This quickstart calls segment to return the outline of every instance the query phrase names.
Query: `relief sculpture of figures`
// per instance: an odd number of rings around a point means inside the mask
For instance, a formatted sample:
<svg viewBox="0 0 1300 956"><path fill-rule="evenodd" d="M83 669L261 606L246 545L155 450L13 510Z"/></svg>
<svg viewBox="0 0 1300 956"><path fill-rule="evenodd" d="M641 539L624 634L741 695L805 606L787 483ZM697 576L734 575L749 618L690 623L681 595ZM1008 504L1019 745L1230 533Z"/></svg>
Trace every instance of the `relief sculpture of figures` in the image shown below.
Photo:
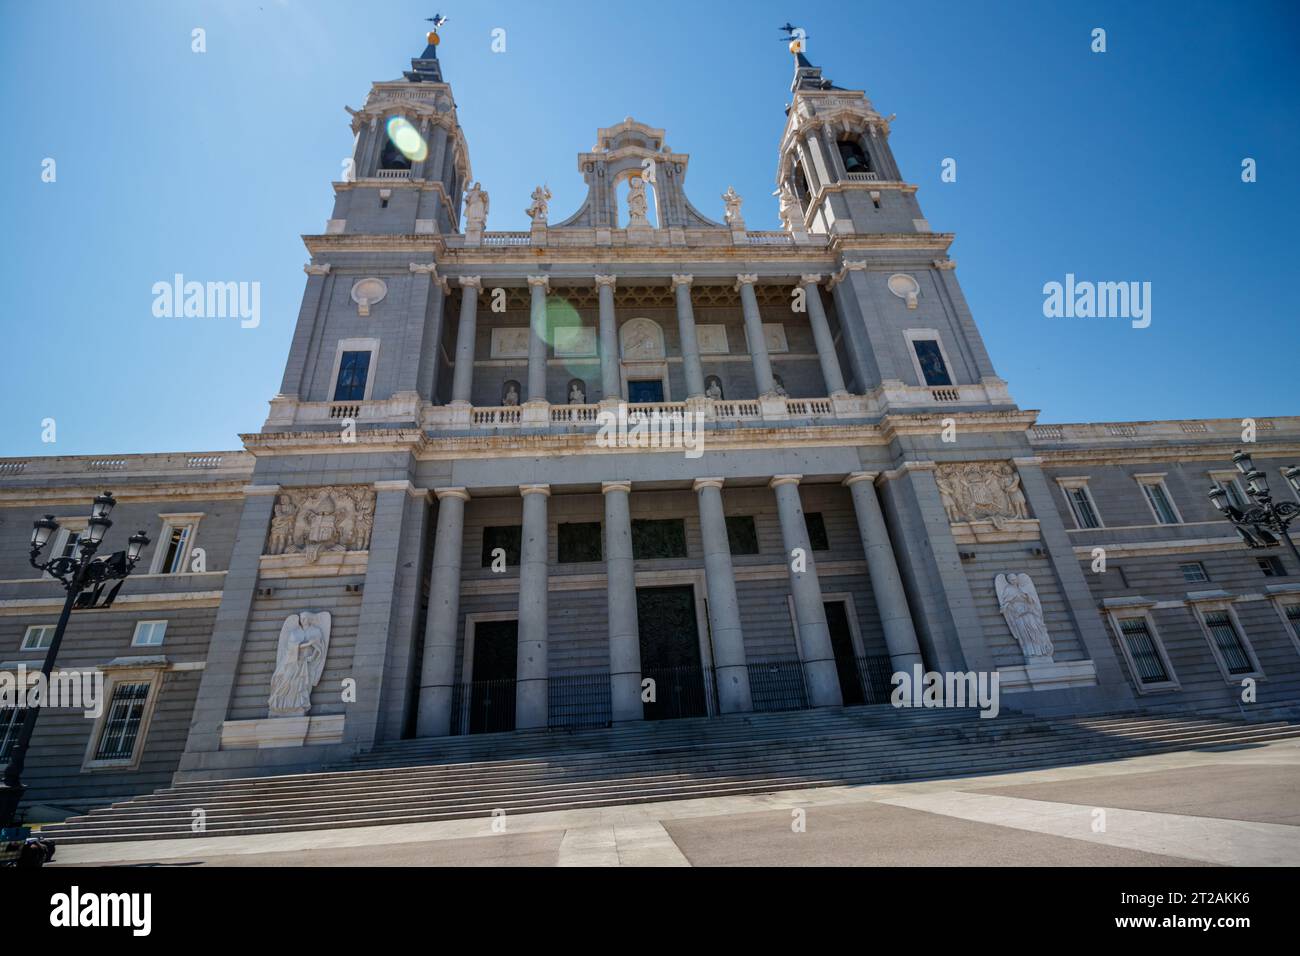
<svg viewBox="0 0 1300 956"><path fill-rule="evenodd" d="M308 563L316 563L322 553L368 550L373 523L375 502L373 489L365 486L300 489L285 492L278 496L264 553L271 555L303 555Z"/></svg>
<svg viewBox="0 0 1300 956"><path fill-rule="evenodd" d="M1032 580L1026 573L999 574L995 580L995 587L1001 612L1027 661L1051 661L1054 651L1054 647L1045 625L1042 605Z"/></svg>
<svg viewBox="0 0 1300 956"><path fill-rule="evenodd" d="M271 681L268 708L270 717L304 717L310 710L310 694L322 676L329 643L331 616L328 611L316 613L304 612L289 615L281 629L277 652L276 667Z"/></svg>
<svg viewBox="0 0 1300 956"><path fill-rule="evenodd" d="M1027 501L1020 487L1020 477L1011 464L1004 462L941 463L936 469L935 478L948 519L953 523L968 521L989 521L999 530L1009 521L1029 519Z"/></svg>

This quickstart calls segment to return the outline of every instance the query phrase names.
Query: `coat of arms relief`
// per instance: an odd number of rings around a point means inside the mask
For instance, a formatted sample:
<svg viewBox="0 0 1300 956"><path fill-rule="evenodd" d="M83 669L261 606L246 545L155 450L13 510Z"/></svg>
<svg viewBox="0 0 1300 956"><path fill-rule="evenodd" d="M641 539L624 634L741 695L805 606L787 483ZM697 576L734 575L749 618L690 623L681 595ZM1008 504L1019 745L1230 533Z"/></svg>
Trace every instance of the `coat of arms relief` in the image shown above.
<svg viewBox="0 0 1300 956"><path fill-rule="evenodd" d="M277 496L265 550L266 555L300 555L306 564L316 564L323 554L368 550L374 520L375 492L370 486L327 486L283 491Z"/></svg>
<svg viewBox="0 0 1300 956"><path fill-rule="evenodd" d="M1038 522L1030 517L1019 474L1010 462L951 462L936 465L935 476L942 503L958 544L985 541L1031 540L1039 537Z"/></svg>

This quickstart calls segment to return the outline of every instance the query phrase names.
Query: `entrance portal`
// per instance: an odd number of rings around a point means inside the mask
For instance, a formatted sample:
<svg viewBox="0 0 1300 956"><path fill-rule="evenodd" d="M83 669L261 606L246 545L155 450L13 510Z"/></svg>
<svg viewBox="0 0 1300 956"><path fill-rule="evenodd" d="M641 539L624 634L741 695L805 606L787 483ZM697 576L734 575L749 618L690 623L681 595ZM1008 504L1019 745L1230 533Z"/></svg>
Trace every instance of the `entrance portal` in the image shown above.
<svg viewBox="0 0 1300 956"><path fill-rule="evenodd" d="M468 727L470 733L485 733L515 730L515 716L518 622L514 620L500 621L480 621L475 624L474 635L472 682L470 686Z"/></svg>
<svg viewBox="0 0 1300 956"><path fill-rule="evenodd" d="M707 674L702 666L693 586L637 589L637 601L642 677L654 681L654 700L643 703L644 718L648 720L704 716L709 714L708 689L711 684L711 674Z"/></svg>
<svg viewBox="0 0 1300 956"><path fill-rule="evenodd" d="M865 700L862 683L859 678L856 657L848 615L847 604L843 601L824 602L824 610L829 630L843 703L847 706L864 704Z"/></svg>

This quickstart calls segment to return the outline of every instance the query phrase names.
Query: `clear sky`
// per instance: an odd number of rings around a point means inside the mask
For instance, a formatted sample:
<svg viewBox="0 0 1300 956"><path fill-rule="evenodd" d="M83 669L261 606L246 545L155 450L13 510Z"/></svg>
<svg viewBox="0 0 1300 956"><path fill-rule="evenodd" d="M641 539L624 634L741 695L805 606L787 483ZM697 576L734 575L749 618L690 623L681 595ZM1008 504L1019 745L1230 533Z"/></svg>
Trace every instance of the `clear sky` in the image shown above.
<svg viewBox="0 0 1300 956"><path fill-rule="evenodd" d="M235 449L239 433L258 430L279 383L305 281L301 235L322 232L352 139L344 104L360 108L371 81L396 78L422 50L427 15L448 14L440 55L469 141L473 171L492 195L489 229L524 228L530 189L549 182L553 223L575 210L585 191L574 158L593 144L596 129L631 117L666 129L668 145L692 156L686 187L696 207L718 219L728 184L743 196L750 229L778 227L773 176L793 65L776 28L789 19L808 30L810 58L839 86L866 91L882 114L897 114L890 143L934 230L956 232L957 273L997 369L1022 407L1042 410L1041 422L1297 414L1296 225L1300 210L1299 5L1292 2L1066 2L632 3L285 0L130 0L85 2L0 0L0 61L7 109L0 158L0 267L6 359L0 456ZM152 285L180 273L193 280L260 282L262 324L246 330L235 320L154 318ZM1065 278L1152 283L1152 322L1043 317L1043 284ZM1090 52L1094 27L1106 29L1107 52ZM940 181L943 159L957 160L957 182ZM1243 158L1256 159L1258 181L1242 183ZM193 28L205 29L207 53L191 52ZM57 442L42 443L42 420L55 419ZM492 53L492 29L505 29L506 52ZM56 181L41 182L44 159L55 159Z"/></svg>

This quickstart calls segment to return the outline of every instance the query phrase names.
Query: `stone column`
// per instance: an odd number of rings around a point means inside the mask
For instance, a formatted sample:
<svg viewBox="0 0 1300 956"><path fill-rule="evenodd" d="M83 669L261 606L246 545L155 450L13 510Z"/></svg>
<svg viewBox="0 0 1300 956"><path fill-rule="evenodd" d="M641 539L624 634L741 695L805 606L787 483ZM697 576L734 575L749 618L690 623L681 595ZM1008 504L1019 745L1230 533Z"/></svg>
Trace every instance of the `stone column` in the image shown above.
<svg viewBox="0 0 1300 956"><path fill-rule="evenodd" d="M516 729L544 728L548 725L549 707L548 670L548 632L547 499L551 491L548 484L526 484L519 487L524 501L519 589L516 703Z"/></svg>
<svg viewBox="0 0 1300 956"><path fill-rule="evenodd" d="M452 392L451 398L453 402L468 404L471 402L476 333L476 316L478 295L481 290L481 280L479 276L460 276L458 280L462 290L462 296L455 352ZM438 348L438 343L433 343L434 348Z"/></svg>
<svg viewBox="0 0 1300 956"><path fill-rule="evenodd" d="M800 284L805 292L805 300L807 312L828 396L841 397L848 395L846 390L835 349L834 343L821 298L819 285L822 276L813 274L801 275Z"/></svg>
<svg viewBox="0 0 1300 956"><path fill-rule="evenodd" d="M703 546L713 658L721 713L753 710L743 635L721 495L722 478L699 478L694 481L693 488L697 493Z"/></svg>
<svg viewBox="0 0 1300 956"><path fill-rule="evenodd" d="M704 395L704 383L691 298L691 286L694 276L687 274L673 274L672 280L676 301L680 343L687 394L687 398L698 398Z"/></svg>
<svg viewBox="0 0 1300 956"><path fill-rule="evenodd" d="M470 499L466 489L459 487L434 489L439 503L430 581L430 587L417 716L417 736L444 736L450 734L452 711L453 688L456 682L456 644L459 625L459 601L461 585L462 548L465 502Z"/></svg>
<svg viewBox="0 0 1300 956"><path fill-rule="evenodd" d="M923 662L906 595L874 484L877 472L853 472L842 481L850 489L873 592L880 616L886 645L890 656L893 671L911 673L912 665Z"/></svg>
<svg viewBox="0 0 1300 956"><path fill-rule="evenodd" d="M740 295L746 331L759 395L772 395L775 391L773 375L755 292L753 287L758 275L750 274L742 274L737 276L736 288Z"/></svg>
<svg viewBox="0 0 1300 956"><path fill-rule="evenodd" d="M617 723L643 719L643 707L640 696L641 670L639 632L629 506L631 481L602 482L605 513L605 559L607 579L608 630L612 711L612 720Z"/></svg>
<svg viewBox="0 0 1300 956"><path fill-rule="evenodd" d="M620 367L620 356L618 342L614 296L616 277L612 275L595 275L598 288L599 310L599 348L602 383L602 399L612 400L622 398Z"/></svg>
<svg viewBox="0 0 1300 956"><path fill-rule="evenodd" d="M800 651L812 706L838 706L843 704L835 659L811 546L809 541L798 486L801 475L777 475L771 479L770 486L775 492L797 625Z"/></svg>
<svg viewBox="0 0 1300 956"><path fill-rule="evenodd" d="M546 402L547 355L547 320L546 297L548 290L548 278L542 275L527 277L531 295L529 351L528 358L528 383L527 402Z"/></svg>

